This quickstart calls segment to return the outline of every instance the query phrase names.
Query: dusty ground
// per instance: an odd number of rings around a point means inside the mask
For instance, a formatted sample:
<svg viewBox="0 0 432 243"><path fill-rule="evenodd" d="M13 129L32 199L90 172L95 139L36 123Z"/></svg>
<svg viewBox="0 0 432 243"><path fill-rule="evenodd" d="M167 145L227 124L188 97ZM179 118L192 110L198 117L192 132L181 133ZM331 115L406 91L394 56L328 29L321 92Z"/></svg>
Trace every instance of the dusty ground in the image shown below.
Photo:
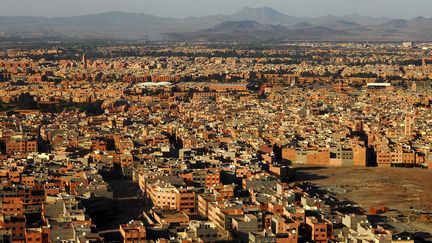
<svg viewBox="0 0 432 243"><path fill-rule="evenodd" d="M296 170L300 173L296 173L295 181L299 181L306 180L321 186L328 187L340 195L340 197L356 202L366 209L373 207L382 207L386 206L392 209L408 210L412 207L418 210L432 211L432 170L420 169L396 168L354 168L332 167L298 167L297 165Z"/></svg>
<svg viewBox="0 0 432 243"><path fill-rule="evenodd" d="M308 181L324 188L327 188L336 194L336 197L342 200L348 200L356 203L367 211L372 207L376 208L387 207L393 210L397 210L409 219L403 223L399 222L394 224L412 232L432 232L432 222L429 217L420 213L432 213L432 170L423 169L401 168L358 168L303 166L294 166L296 171L294 181Z"/></svg>

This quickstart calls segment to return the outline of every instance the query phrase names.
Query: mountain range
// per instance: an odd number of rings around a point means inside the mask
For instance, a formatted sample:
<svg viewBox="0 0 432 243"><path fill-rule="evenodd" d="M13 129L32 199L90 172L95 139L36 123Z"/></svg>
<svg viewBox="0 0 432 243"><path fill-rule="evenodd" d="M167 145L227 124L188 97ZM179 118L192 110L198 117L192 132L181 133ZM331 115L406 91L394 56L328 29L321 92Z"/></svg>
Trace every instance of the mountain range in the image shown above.
<svg viewBox="0 0 432 243"><path fill-rule="evenodd" d="M428 41L432 40L432 18L419 17L407 20L382 17L367 17L354 14L343 16L335 16L329 15L315 18L297 17L286 15L268 7L260 8L251 8L247 7L231 15L214 15L201 17L179 18L160 17L141 13L109 12L99 14L70 17L57 17L53 18L20 16L14 17L0 16L0 37L71 39L85 39L90 38L101 39L135 40L193 41L269 41L292 40L343 40L398 41L407 40Z"/></svg>

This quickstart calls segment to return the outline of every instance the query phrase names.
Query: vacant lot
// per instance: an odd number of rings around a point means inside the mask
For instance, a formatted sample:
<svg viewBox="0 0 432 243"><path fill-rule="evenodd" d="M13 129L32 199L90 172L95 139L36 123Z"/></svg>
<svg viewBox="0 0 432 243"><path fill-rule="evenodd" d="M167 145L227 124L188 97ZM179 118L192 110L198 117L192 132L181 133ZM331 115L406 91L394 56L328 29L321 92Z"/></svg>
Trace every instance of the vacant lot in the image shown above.
<svg viewBox="0 0 432 243"><path fill-rule="evenodd" d="M356 168L334 167L314 167L296 166L295 181L309 181L323 187L327 187L338 194L338 198L354 201L367 210L372 207L384 207L384 206L402 211L408 211L412 208L417 210L432 211L432 170L420 169L396 168Z"/></svg>
<svg viewBox="0 0 432 243"><path fill-rule="evenodd" d="M335 193L338 199L352 201L367 211L372 207L376 208L387 207L393 211L385 215L392 217L396 215L401 215L405 218L404 222L397 221L389 223L398 231L423 232L425 237L431 237L432 227L432 170L422 169L394 168L355 168L333 167L295 166L295 181L308 181L321 187L326 188Z"/></svg>

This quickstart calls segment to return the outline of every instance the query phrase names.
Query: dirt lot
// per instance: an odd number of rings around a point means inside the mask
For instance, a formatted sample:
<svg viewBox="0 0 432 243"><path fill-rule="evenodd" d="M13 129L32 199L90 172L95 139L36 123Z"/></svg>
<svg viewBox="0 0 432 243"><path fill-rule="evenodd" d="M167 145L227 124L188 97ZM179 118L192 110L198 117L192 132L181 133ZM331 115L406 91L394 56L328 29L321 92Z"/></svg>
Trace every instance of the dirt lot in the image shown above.
<svg viewBox="0 0 432 243"><path fill-rule="evenodd" d="M372 207L377 208L387 207L391 210L396 210L400 212L409 219L409 223L402 224L408 230L413 231L432 232L432 221L417 212L432 213L432 170L423 169L401 168L355 168L333 167L294 166L295 170L295 181L308 181L321 187L326 188L335 193L337 198L341 200L348 200L356 203L367 211Z"/></svg>
<svg viewBox="0 0 432 243"><path fill-rule="evenodd" d="M332 167L296 167L297 172L295 179L297 181L309 181L318 185L331 188L342 198L356 202L366 209L373 207L387 207L404 211L408 210L412 207L418 210L432 211L432 170L420 169L396 168L354 168Z"/></svg>

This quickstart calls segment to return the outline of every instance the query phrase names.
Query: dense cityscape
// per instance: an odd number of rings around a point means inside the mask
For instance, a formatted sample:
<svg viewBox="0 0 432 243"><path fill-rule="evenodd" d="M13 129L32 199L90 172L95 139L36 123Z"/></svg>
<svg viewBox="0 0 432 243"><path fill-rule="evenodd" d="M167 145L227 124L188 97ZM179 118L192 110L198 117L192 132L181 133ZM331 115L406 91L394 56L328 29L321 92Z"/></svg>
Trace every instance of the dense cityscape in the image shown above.
<svg viewBox="0 0 432 243"><path fill-rule="evenodd" d="M54 43L27 47L7 46L0 51L0 191L1 209L0 228L1 242L281 242L425 242L431 239L432 225L431 171L432 165L432 76L431 43L415 43L294 42L287 44L227 43ZM318 183L326 178L319 171L340 172L327 186ZM355 176L367 176L375 173L384 184L375 183L371 178L348 183ZM399 197L387 204L380 188ZM408 179L394 179L393 173L406 174Z"/></svg>

